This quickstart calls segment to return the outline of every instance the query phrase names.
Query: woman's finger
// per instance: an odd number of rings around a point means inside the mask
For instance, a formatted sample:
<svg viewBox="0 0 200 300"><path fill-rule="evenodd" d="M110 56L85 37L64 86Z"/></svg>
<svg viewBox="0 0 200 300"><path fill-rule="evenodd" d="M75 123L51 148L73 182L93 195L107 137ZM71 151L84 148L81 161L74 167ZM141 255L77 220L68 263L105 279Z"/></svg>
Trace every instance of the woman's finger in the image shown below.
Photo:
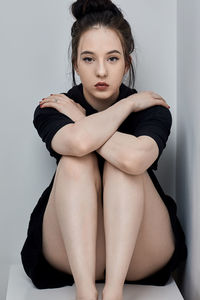
<svg viewBox="0 0 200 300"><path fill-rule="evenodd" d="M165 100L159 95L154 93L153 96L155 99L162 99Z"/></svg>
<svg viewBox="0 0 200 300"><path fill-rule="evenodd" d="M50 97L55 97L61 99L65 101L68 100L74 102L75 102L75 101L63 94L51 94Z"/></svg>
<svg viewBox="0 0 200 300"><path fill-rule="evenodd" d="M57 97L68 97L66 95L62 94L50 94L50 96Z"/></svg>
<svg viewBox="0 0 200 300"><path fill-rule="evenodd" d="M67 101L65 100L74 101L72 100L66 96L62 94L51 94L50 96L43 98L41 102L44 101L48 101L50 99L52 102L52 99L59 99L61 101Z"/></svg>
<svg viewBox="0 0 200 300"><path fill-rule="evenodd" d="M46 107L52 107L58 109L59 109L59 104L56 102L52 102L48 101L50 102L45 102L40 104L40 106L41 108Z"/></svg>
<svg viewBox="0 0 200 300"><path fill-rule="evenodd" d="M165 99L160 96L161 97L157 97L160 95L152 97L157 100L162 101L165 103L167 103Z"/></svg>
<svg viewBox="0 0 200 300"><path fill-rule="evenodd" d="M162 100L164 99L157 99L159 102L156 103L156 105L162 105L168 108L171 107L166 103L167 102Z"/></svg>
<svg viewBox="0 0 200 300"><path fill-rule="evenodd" d="M63 99L56 97L49 97L51 96L44 98L40 101L40 103L55 102L60 102L65 101Z"/></svg>
<svg viewBox="0 0 200 300"><path fill-rule="evenodd" d="M166 104L166 100L165 102L164 99L160 98L161 99L155 98L153 98L157 101L155 102L160 102Z"/></svg>
<svg viewBox="0 0 200 300"><path fill-rule="evenodd" d="M156 99L162 100L166 102L164 98L162 98L159 94L152 92L151 93L152 97L154 97Z"/></svg>

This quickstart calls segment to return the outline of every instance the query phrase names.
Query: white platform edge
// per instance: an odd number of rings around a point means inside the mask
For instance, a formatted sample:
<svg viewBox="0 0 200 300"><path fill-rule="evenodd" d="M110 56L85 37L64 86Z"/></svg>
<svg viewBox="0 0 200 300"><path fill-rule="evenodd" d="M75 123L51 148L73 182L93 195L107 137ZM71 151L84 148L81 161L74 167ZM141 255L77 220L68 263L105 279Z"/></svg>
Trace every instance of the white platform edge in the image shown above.
<svg viewBox="0 0 200 300"><path fill-rule="evenodd" d="M75 285L52 289L37 289L29 278L24 271L23 266L19 264L15 264L10 266L8 283L6 300L70 300L75 300ZM135 299L140 300L184 300L173 278L171 277L166 286L161 286L141 285L125 284L124 289L123 296L123 300L131 300ZM104 284L100 283L97 283L96 286L99 293L99 300L101 299L100 297Z"/></svg>

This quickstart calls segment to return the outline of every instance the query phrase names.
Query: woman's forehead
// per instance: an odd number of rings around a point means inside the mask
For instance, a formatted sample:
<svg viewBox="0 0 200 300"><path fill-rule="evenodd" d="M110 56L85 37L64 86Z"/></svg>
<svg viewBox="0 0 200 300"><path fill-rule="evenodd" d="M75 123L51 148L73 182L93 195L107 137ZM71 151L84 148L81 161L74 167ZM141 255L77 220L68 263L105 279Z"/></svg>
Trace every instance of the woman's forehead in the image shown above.
<svg viewBox="0 0 200 300"><path fill-rule="evenodd" d="M117 34L114 30L104 27L93 27L82 34L82 35L79 42L79 52L86 51L90 51L95 53L99 52L103 52L106 53L114 49L120 51L118 52L122 52L122 47L121 42Z"/></svg>

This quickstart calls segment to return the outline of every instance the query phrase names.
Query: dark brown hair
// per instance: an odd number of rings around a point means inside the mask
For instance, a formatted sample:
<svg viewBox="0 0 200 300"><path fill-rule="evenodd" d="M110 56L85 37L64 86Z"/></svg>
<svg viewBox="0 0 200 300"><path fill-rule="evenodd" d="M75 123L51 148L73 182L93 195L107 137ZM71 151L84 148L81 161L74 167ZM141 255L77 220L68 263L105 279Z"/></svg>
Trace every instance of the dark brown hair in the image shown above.
<svg viewBox="0 0 200 300"><path fill-rule="evenodd" d="M135 74L132 62L130 58L130 54L134 51L135 47L130 25L125 19L120 9L114 4L109 0L78 0L72 4L70 8L72 13L76 20L72 26L71 31L71 38L72 36L71 44L72 50L71 55L72 71L73 81L73 85L76 85L75 76L74 66L77 60L78 47L81 35L92 27L98 25L106 27L115 31L120 39L124 53L125 60L126 66L130 66L129 71L129 87L134 88L135 80Z"/></svg>

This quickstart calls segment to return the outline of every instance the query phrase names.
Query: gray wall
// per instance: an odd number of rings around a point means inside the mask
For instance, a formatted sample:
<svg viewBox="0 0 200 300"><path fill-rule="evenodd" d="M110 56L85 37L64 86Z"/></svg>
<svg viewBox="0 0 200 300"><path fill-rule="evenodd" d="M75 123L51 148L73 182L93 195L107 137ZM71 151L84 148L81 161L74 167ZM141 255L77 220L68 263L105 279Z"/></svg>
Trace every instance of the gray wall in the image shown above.
<svg viewBox="0 0 200 300"><path fill-rule="evenodd" d="M186 300L200 300L200 287L199 283L200 265L199 252L200 254L200 240L199 236L200 222L200 134L199 136L200 128L200 98L199 94L200 76L200 37L199 33L200 23L200 4L199 0L194 0L190 1L184 0L178 0L178 50L177 54L178 60L178 80L177 123L177 156L176 167L177 189L177 201L179 208L179 213L180 217L183 222L183 226L186 233L188 248L188 257L183 279L183 292Z"/></svg>
<svg viewBox="0 0 200 300"><path fill-rule="evenodd" d="M54 158L50 157L32 124L33 112L40 99L52 93L59 93L67 90L71 87L70 70L67 61L67 50L70 39L70 28L73 20L67 9L72 1L62 0L58 1L48 0L38 1L13 0L1 2L0 14L1 52L0 58L1 106L0 130L1 142L1 154L0 161L2 170L1 174L0 189L1 196L0 227L1 244L0 253L0 298L4 300L6 292L9 266L13 263L20 262L20 251L25 239L30 215L40 196L49 183L55 170L56 166ZM132 26L136 44L137 54L137 74L136 87L138 91L147 90L152 90L162 95L170 105L173 119L173 124L167 147L160 158L159 169L156 173L166 193L175 197L176 149L176 100L177 92L176 45L177 41L176 32L176 1L172 0L167 1L153 0L149 1L141 0L127 1L121 0L114 2L120 5ZM184 209L182 213L184 218Z"/></svg>

